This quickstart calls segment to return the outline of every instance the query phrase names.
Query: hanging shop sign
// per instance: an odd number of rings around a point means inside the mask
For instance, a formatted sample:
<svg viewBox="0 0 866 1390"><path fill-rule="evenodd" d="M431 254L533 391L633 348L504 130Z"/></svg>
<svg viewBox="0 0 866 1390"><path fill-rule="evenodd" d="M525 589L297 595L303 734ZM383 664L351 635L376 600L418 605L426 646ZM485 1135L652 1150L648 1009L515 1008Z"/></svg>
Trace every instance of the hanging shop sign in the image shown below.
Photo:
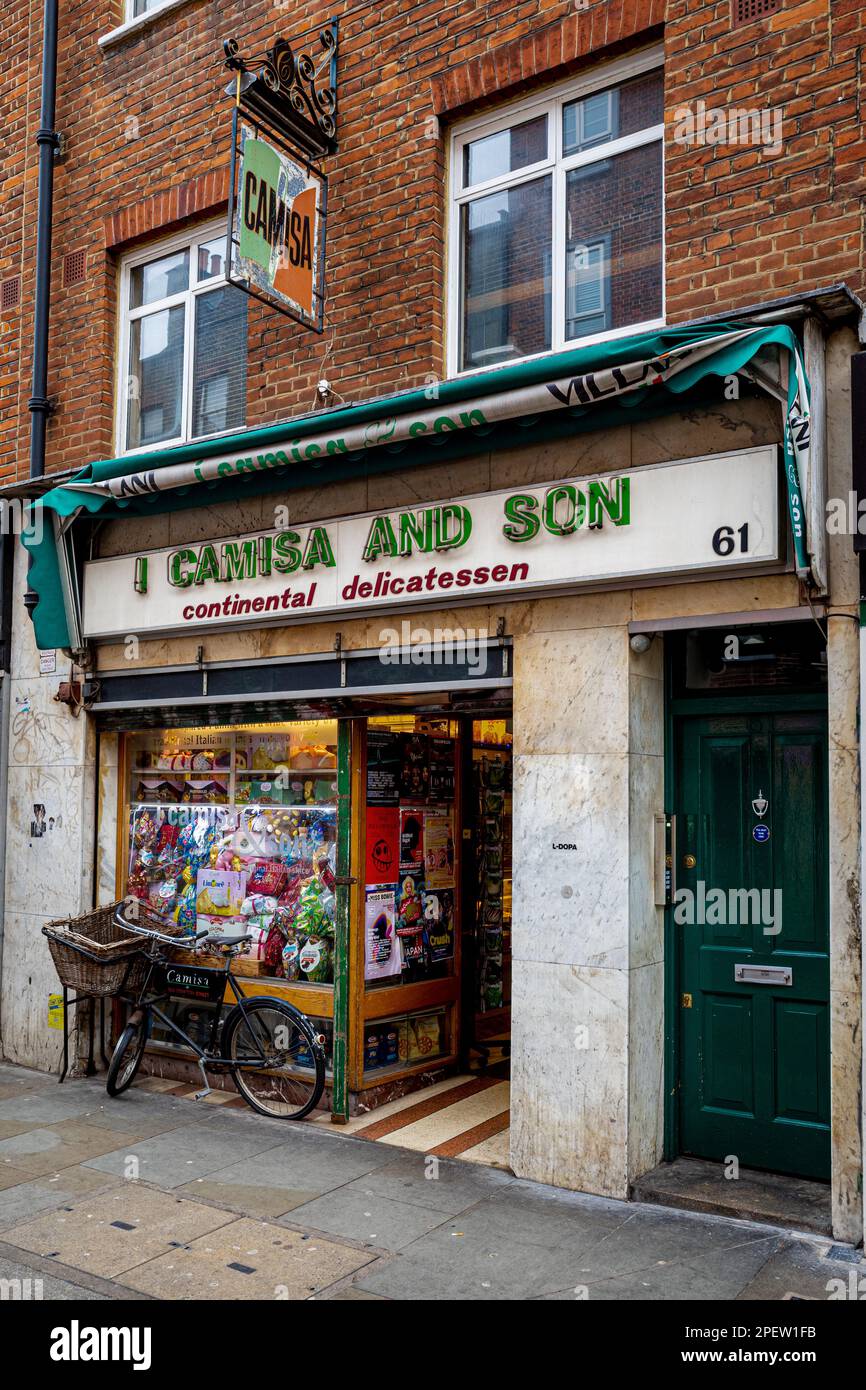
<svg viewBox="0 0 866 1390"><path fill-rule="evenodd" d="M234 97L227 241L230 282L318 333L323 329L326 200L327 181L318 161L336 149L338 26L333 20L323 29L310 31L290 41L279 37L263 55L244 57L235 38L223 42L226 66L234 75L226 93Z"/></svg>
<svg viewBox="0 0 866 1390"><path fill-rule="evenodd" d="M323 305L324 223L327 188L323 174L269 137L242 122L236 122L237 170L229 212L229 237L231 244L230 280L311 328L321 331Z"/></svg>
<svg viewBox="0 0 866 1390"><path fill-rule="evenodd" d="M770 566L780 561L779 466L776 446L762 447L600 476L482 494L476 497L262 532L228 540L188 542L170 549L87 562L84 574L84 634L93 637L246 626L373 609L385 611L413 604L431 606L504 595L526 598L584 585L605 586L631 580ZM284 501L291 516L291 492Z"/></svg>

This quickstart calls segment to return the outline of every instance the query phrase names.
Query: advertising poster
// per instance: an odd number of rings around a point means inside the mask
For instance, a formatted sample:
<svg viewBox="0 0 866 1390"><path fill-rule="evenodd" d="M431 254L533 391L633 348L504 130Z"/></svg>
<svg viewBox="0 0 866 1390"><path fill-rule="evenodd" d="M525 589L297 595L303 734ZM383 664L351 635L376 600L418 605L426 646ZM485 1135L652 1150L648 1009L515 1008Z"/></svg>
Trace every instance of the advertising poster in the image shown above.
<svg viewBox="0 0 866 1390"><path fill-rule="evenodd" d="M400 815L400 851L399 868L401 874L422 872L424 864L424 817L423 812L401 810Z"/></svg>
<svg viewBox="0 0 866 1390"><path fill-rule="evenodd" d="M443 890L436 892L425 891L422 895L424 926L430 962L435 962L451 959L454 954L454 894L452 890Z"/></svg>
<svg viewBox="0 0 866 1390"><path fill-rule="evenodd" d="M396 915L395 892L393 887L386 889L376 887L367 889L365 901L365 979L372 980L384 978L400 974L402 967L400 946L396 931Z"/></svg>
<svg viewBox="0 0 866 1390"><path fill-rule="evenodd" d="M426 802L429 786L430 769L429 760L429 740L426 735L406 734L401 736L400 799L405 803L416 804Z"/></svg>
<svg viewBox="0 0 866 1390"><path fill-rule="evenodd" d="M455 745L452 739L435 738L430 740L429 766L429 794L432 801L453 801L455 793Z"/></svg>
<svg viewBox="0 0 866 1390"><path fill-rule="evenodd" d="M366 862L365 881L368 885L393 884L398 879L400 850L400 813L396 807L374 806L368 807L366 822Z"/></svg>
<svg viewBox="0 0 866 1390"><path fill-rule="evenodd" d="M451 816L427 813L424 818L424 870L427 890L449 889L454 887L454 848Z"/></svg>
<svg viewBox="0 0 866 1390"><path fill-rule="evenodd" d="M368 729L367 740L367 805L397 806L399 799L401 756L399 737L388 730Z"/></svg>

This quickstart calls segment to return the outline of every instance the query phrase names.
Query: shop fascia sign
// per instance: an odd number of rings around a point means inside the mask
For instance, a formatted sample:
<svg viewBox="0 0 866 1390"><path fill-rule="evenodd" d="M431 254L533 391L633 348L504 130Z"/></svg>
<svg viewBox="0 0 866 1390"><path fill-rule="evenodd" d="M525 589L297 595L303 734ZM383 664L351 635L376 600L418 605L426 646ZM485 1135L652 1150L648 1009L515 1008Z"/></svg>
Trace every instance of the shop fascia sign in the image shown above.
<svg viewBox="0 0 866 1390"><path fill-rule="evenodd" d="M279 528L230 539L181 544L170 549L87 562L84 579L84 632L89 638L315 619L331 613L485 600L494 596L527 597L589 585L604 587L623 582L777 564L780 558L779 463L775 445L675 462L586 479L580 478L340 519ZM291 518L290 493L284 507Z"/></svg>

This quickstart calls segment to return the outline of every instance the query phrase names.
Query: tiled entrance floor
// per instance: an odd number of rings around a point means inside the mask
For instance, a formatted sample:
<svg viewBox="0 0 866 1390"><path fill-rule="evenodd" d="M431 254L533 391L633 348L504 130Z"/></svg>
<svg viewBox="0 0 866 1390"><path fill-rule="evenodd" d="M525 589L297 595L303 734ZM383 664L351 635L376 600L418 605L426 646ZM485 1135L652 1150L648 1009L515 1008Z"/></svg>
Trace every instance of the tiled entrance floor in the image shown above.
<svg viewBox="0 0 866 1390"><path fill-rule="evenodd" d="M326 1112L311 1121L317 1128L324 1126L336 1133L390 1144L443 1157L455 1157L509 1170L509 1087L506 1064L494 1067L482 1074L474 1073L452 1077L351 1118L346 1126L334 1126ZM157 1078L144 1078L136 1082L135 1089L176 1097L193 1099L199 1087ZM228 1090L214 1091L202 1104L235 1108L247 1108L240 1095Z"/></svg>

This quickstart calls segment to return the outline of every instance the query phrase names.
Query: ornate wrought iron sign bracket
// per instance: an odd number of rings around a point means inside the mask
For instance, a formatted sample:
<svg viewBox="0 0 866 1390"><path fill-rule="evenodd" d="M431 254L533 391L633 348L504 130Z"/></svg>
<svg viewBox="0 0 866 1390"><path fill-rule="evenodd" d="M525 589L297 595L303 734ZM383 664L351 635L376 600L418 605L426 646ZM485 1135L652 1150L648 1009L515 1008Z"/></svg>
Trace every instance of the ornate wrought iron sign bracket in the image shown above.
<svg viewBox="0 0 866 1390"><path fill-rule="evenodd" d="M257 122L268 126L314 159L334 152L336 144L338 21L333 19L326 27L303 34L293 43L279 37L260 58L245 59L240 53L238 41L234 38L223 41L226 65L236 76L226 92L235 97L241 112Z"/></svg>
<svg viewBox="0 0 866 1390"><path fill-rule="evenodd" d="M226 256L228 282L319 334L324 328L327 180L320 160L336 150L337 65L337 20L324 27L308 33L291 43L279 37L261 58L248 60L241 56L237 39L224 41L225 63L235 76L225 92L234 99Z"/></svg>

